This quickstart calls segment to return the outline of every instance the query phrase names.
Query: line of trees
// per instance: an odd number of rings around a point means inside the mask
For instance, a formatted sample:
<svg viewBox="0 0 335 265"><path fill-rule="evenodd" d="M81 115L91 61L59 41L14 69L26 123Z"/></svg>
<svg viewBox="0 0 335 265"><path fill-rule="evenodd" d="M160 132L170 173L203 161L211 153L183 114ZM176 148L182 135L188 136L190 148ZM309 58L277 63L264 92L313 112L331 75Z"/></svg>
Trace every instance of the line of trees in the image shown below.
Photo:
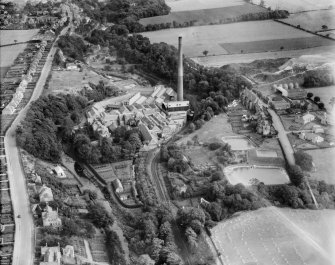
<svg viewBox="0 0 335 265"><path fill-rule="evenodd" d="M255 13L249 13L234 17L229 17L217 18L213 20L213 18L203 20L199 21L195 20L180 22L174 20L170 22L162 23L148 24L144 26L140 24L136 27L134 33L160 30L164 29L173 28L191 27L195 25L199 26L200 25L209 25L225 24L246 21L266 20L271 19L283 19L289 17L289 12L285 10L276 10L274 11L267 11Z"/></svg>

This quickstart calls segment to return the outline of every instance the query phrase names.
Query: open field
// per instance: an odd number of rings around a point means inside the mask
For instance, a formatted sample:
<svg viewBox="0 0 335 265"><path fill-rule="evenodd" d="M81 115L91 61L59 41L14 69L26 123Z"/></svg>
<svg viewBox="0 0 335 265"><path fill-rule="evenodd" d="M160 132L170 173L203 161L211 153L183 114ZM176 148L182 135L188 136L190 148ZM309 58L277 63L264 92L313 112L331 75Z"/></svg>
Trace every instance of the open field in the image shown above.
<svg viewBox="0 0 335 265"><path fill-rule="evenodd" d="M181 139L176 142L179 144L183 143L185 144L195 136L197 135L199 140L199 142L206 142L217 141L217 142L221 141L221 137L224 136L232 136L237 135L232 132L232 128L229 122L228 123L228 118L226 114L221 114L214 117L209 121L204 124L200 129L195 131L192 133L187 135Z"/></svg>
<svg viewBox="0 0 335 265"><path fill-rule="evenodd" d="M325 105L325 109L326 107L327 111L331 111L332 110L332 106L329 104L332 97L335 97L335 85L331 86L325 87L312 88L309 88L305 90L314 94L314 96L319 96L321 100ZM334 107L335 109L335 106Z"/></svg>
<svg viewBox="0 0 335 265"><path fill-rule="evenodd" d="M316 10L323 9L328 9L331 5L335 6L333 0L317 0L319 1L311 0L293 0L295 1L287 0L265 0L265 7L272 7L270 8L274 10L277 9L284 9L292 13L304 11ZM254 5L255 4L260 4L261 0L253 0Z"/></svg>
<svg viewBox="0 0 335 265"><path fill-rule="evenodd" d="M37 34L39 30L40 29L33 29L31 30L1 30L0 33L1 38L0 39L0 45L3 45L15 43L14 40L17 40L17 42L23 42L31 40L33 36Z"/></svg>
<svg viewBox="0 0 335 265"><path fill-rule="evenodd" d="M335 42L324 38L320 38L318 35L313 37L298 38L282 39L277 39L257 41L243 42L225 43L219 44L227 51L231 54L252 53L270 52L277 51L293 50L304 49L322 46L330 46L335 44Z"/></svg>
<svg viewBox="0 0 335 265"><path fill-rule="evenodd" d="M266 59L289 58L296 58L304 55L308 55L325 54L333 55L335 51L335 46L324 46L322 47L318 47L306 49L294 50L287 51L265 52L261 53L239 54L225 54L213 56L209 56L203 57L195 56L191 58L195 62L205 66L212 67L219 67L230 64L235 63L249 63L256 60Z"/></svg>
<svg viewBox="0 0 335 265"><path fill-rule="evenodd" d="M333 9L331 10L322 10L306 12L294 14L290 14L289 18L283 19L280 20L284 22L288 23L294 26L300 25L300 27L307 30L314 31L314 32L322 30L322 26L325 25L330 29L334 29L335 27L335 10Z"/></svg>
<svg viewBox="0 0 335 265"><path fill-rule="evenodd" d="M246 4L243 0L224 0L226 1L218 0L167 0L166 3L171 8L171 12L194 10L209 9L216 8L233 6Z"/></svg>
<svg viewBox="0 0 335 265"><path fill-rule="evenodd" d="M240 16L246 14L263 12L267 12L269 11L259 6L257 6L250 4L246 3L243 5L237 5L217 8L186 11L173 12L167 15L159 16L145 18L138 21L143 25L153 24L168 23L172 23L174 22L182 24L186 22L195 21L193 25L201 25L213 23L216 23L220 21L225 21L228 19L232 19Z"/></svg>
<svg viewBox="0 0 335 265"><path fill-rule="evenodd" d="M142 34L149 38L152 43L159 42L165 42L175 46L177 48L178 36L183 35L183 45L185 55L189 57L198 57L203 55L203 51L207 50L209 56L205 57L205 59L210 58L210 55L226 55L230 53L220 44L225 43L235 43L259 41L280 40L290 39L294 43L297 38L311 38L310 40L314 42L314 35L274 21L257 21L243 22L228 24L181 28L169 29L151 32L146 32ZM324 43L321 40L318 46L335 44L331 41ZM287 58L292 56L283 56ZM286 45L289 45L289 40L288 41ZM258 55L256 58L261 59Z"/></svg>
<svg viewBox="0 0 335 265"><path fill-rule="evenodd" d="M319 180L323 180L327 183L331 184L335 184L335 165L334 161L335 157L335 148L329 148L325 149L321 149L311 150L304 151L309 154L313 157L313 161L315 165L315 171L310 172L311 177L316 179Z"/></svg>
<svg viewBox="0 0 335 265"><path fill-rule="evenodd" d="M285 208L268 207L260 209L256 211L237 214L229 220L221 222L211 230L214 243L221 253L221 258L224 264L236 265L245 264L273 264L282 265L286 264L297 265L331 265L334 257L334 242L335 236L332 228L335 220L335 211L331 210L296 210Z"/></svg>
<svg viewBox="0 0 335 265"><path fill-rule="evenodd" d="M101 80L109 83L109 79L105 78L90 70L84 69L83 72L75 71L52 71L52 76L49 82L48 89L45 89L43 93L46 94L55 93L53 94L62 93L74 93L84 88L85 85L88 85L89 82L96 84Z"/></svg>

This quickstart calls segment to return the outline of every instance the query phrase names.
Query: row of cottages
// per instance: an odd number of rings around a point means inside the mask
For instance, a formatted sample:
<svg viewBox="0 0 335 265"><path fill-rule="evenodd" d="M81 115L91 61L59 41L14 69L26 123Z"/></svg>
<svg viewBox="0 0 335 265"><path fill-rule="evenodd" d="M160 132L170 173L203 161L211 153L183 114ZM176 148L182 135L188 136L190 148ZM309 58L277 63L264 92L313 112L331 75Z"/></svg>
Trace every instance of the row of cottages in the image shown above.
<svg viewBox="0 0 335 265"><path fill-rule="evenodd" d="M19 85L16 90L15 94L14 94L12 99L8 105L3 109L2 114L6 114L9 115L14 113L17 107L18 107L24 96L24 93L28 85L28 83L32 81L32 77L35 73L40 60L41 59L47 43L46 41L42 41L39 50L36 54L32 62L29 67L27 74L22 79Z"/></svg>
<svg viewBox="0 0 335 265"><path fill-rule="evenodd" d="M299 136L300 139L311 141L313 143L320 143L324 141L324 138L319 135L315 133L311 133L301 132Z"/></svg>

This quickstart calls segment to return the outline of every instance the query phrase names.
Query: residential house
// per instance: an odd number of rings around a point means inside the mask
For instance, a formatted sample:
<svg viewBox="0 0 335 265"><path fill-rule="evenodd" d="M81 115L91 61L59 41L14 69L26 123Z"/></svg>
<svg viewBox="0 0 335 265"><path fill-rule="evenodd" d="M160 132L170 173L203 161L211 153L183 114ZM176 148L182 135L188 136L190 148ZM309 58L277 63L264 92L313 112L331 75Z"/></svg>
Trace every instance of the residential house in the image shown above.
<svg viewBox="0 0 335 265"><path fill-rule="evenodd" d="M324 129L319 125L314 125L312 129L313 133L324 133Z"/></svg>
<svg viewBox="0 0 335 265"><path fill-rule="evenodd" d="M62 222L58 215L58 210L54 211L49 205L47 205L45 210L42 214L42 219L44 228L45 227L49 227L49 226L57 228L61 226L62 224Z"/></svg>
<svg viewBox="0 0 335 265"><path fill-rule="evenodd" d="M74 247L70 245L66 245L64 249L63 247L63 252L62 261L63 263L68 265L71 264L76 264L75 256L74 251Z"/></svg>
<svg viewBox="0 0 335 265"><path fill-rule="evenodd" d="M308 140L315 144L316 143L320 143L324 141L324 138L314 133L308 133L302 132L301 134L300 132L299 138L301 139Z"/></svg>
<svg viewBox="0 0 335 265"><path fill-rule="evenodd" d="M299 123L306 124L314 120L315 120L315 116L309 113L307 113L305 114L301 116L301 115L295 117L295 122Z"/></svg>
<svg viewBox="0 0 335 265"><path fill-rule="evenodd" d="M53 170L58 178L66 178L66 175L62 167L58 165L59 166L54 167L54 168Z"/></svg>
<svg viewBox="0 0 335 265"><path fill-rule="evenodd" d="M40 262L40 265L60 265L61 263L61 257L60 246L50 247L47 246L41 247L41 255L43 258L43 262Z"/></svg>
<svg viewBox="0 0 335 265"><path fill-rule="evenodd" d="M39 196L40 202L47 202L55 200L53 198L53 194L51 188L50 188L45 185L43 185L39 191Z"/></svg>
<svg viewBox="0 0 335 265"><path fill-rule="evenodd" d="M121 181L118 179L116 179L112 181L112 183L116 193L122 193L124 191Z"/></svg>
<svg viewBox="0 0 335 265"><path fill-rule="evenodd" d="M78 64L72 63L67 63L66 65L66 69L71 71L75 70L79 70L78 66L76 65Z"/></svg>

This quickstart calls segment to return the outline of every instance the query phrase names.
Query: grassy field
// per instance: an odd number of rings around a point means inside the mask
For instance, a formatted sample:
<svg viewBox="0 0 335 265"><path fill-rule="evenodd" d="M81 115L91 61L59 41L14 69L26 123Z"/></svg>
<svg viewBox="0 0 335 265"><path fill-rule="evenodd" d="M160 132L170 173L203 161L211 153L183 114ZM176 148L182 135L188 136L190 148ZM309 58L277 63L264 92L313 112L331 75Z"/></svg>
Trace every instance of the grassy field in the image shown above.
<svg viewBox="0 0 335 265"><path fill-rule="evenodd" d="M321 100L325 105L326 109L329 111L333 110L332 109L331 105L329 104L330 100L330 98L335 97L335 85L331 86L325 87L311 88L306 89L308 93L309 92L310 92L314 94L314 96L319 96Z"/></svg>
<svg viewBox="0 0 335 265"><path fill-rule="evenodd" d="M230 53L220 44L225 43L234 43L275 40L292 39L293 44L297 38L310 38L315 41L314 39L314 35L282 24L274 21L259 21L243 22L228 24L193 27L183 28L169 29L151 32L146 32L142 34L148 37L152 43L159 42L165 42L174 46L177 47L178 36L183 35L183 45L185 55L189 57L196 57L203 56L203 51L207 50L209 56L205 57L205 59L209 58L213 55L226 55ZM325 44L320 42L320 46ZM256 58L261 59L258 55ZM307 48L305 46L301 48Z"/></svg>
<svg viewBox="0 0 335 265"><path fill-rule="evenodd" d="M53 94L62 93L75 93L80 90L86 85L90 82L96 84L101 80L109 83L109 79L105 78L90 70L84 69L83 72L75 71L52 71L52 76L50 80L48 89L44 90L43 93L46 94L55 93Z"/></svg>
<svg viewBox="0 0 335 265"><path fill-rule="evenodd" d="M286 264L299 265L331 265L334 257L334 233L332 227L335 220L335 211L329 210L322 210L318 211L310 210L296 210L285 208L268 207L260 209L256 211L238 214L229 220L220 223L211 230L214 243L221 253L221 258L224 264L236 265L245 264L273 264L282 265Z"/></svg>
<svg viewBox="0 0 335 265"><path fill-rule="evenodd" d="M335 42L327 39L318 37L317 35L313 37L298 38L282 39L276 39L268 40L256 41L233 43L222 43L223 48L231 54L250 53L272 52L275 51L291 50L304 49L322 46L330 46L335 44Z"/></svg>
<svg viewBox="0 0 335 265"><path fill-rule="evenodd" d="M260 6L256 6L251 4L246 3L243 5L239 5L223 7L209 9L193 10L185 11L173 12L168 15L151 17L145 18L140 20L140 23L144 25L152 24L169 23L173 23L173 21L178 23L182 23L192 21L196 21L193 25L201 25L213 23L223 20L240 16L244 14L264 12L268 11Z"/></svg>
<svg viewBox="0 0 335 265"><path fill-rule="evenodd" d="M214 117L209 121L204 124L203 127L198 130L197 130L192 133L187 135L181 139L177 141L178 144L187 143L187 141L192 140L193 137L197 135L199 140L199 142L208 142L215 141L219 142L221 141L221 137L226 136L232 136L237 135L232 132L232 128L229 122L228 123L228 118L226 114L221 114Z"/></svg>
<svg viewBox="0 0 335 265"><path fill-rule="evenodd" d="M335 168L334 160L335 156L335 148L326 148L328 149L323 149L309 150L305 151L313 157L313 161L315 165L316 169L312 172L310 173L311 177L316 179L319 180L323 180L327 183L331 184L335 184L335 174L334 176Z"/></svg>
<svg viewBox="0 0 335 265"><path fill-rule="evenodd" d="M171 12L194 10L209 9L216 8L233 6L246 4L243 0L224 0L226 1L218 0L166 0L166 4L171 7Z"/></svg>
<svg viewBox="0 0 335 265"><path fill-rule="evenodd" d="M280 20L295 26L300 25L301 28L316 32L322 30L322 26L325 25L330 29L334 29L335 27L335 12L334 8L333 10L323 10L306 12L294 14L291 14L288 18Z"/></svg>
<svg viewBox="0 0 335 265"><path fill-rule="evenodd" d="M3 45L10 44L14 43L14 40L17 40L17 42L24 42L32 39L32 37L38 33L39 29L33 29L31 30L1 30L0 33L1 37L0 41L0 45Z"/></svg>
<svg viewBox="0 0 335 265"><path fill-rule="evenodd" d="M292 13L303 11L317 10L322 9L327 9L331 5L335 6L333 0L317 0L319 1L311 0L293 0L295 1L289 0L265 0L265 6L268 7L272 7L270 8L274 10L277 9L284 9ZM260 4L261 0L253 0L253 3L258 4Z"/></svg>

